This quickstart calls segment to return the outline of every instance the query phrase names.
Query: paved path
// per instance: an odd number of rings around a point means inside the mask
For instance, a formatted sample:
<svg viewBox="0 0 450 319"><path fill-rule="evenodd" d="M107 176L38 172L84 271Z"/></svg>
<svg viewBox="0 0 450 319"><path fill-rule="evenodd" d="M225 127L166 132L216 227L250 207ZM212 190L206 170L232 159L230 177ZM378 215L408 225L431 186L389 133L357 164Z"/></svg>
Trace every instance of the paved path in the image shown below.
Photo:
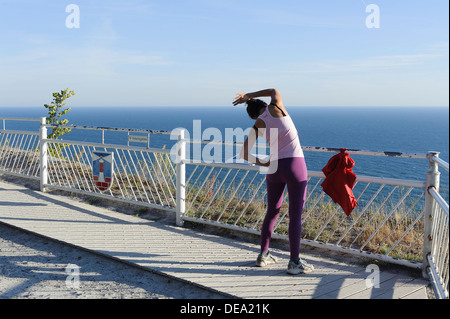
<svg viewBox="0 0 450 319"><path fill-rule="evenodd" d="M0 181L0 222L4 223L70 244L160 273L170 277L174 277L230 296L242 298L321 298L334 299L338 298L387 299L407 298L426 299L428 282L405 271L394 267L384 268L380 266L380 287L367 287L366 280L369 274L363 264L349 263L308 252L303 257L317 269L313 274L290 276L285 271L289 256L288 252L275 249L271 252L281 260L278 264L265 268L254 267L254 262L258 252L258 245L242 241L136 217L93 206L62 196L40 192L12 184Z"/></svg>
<svg viewBox="0 0 450 319"><path fill-rule="evenodd" d="M159 299L180 299L180 303L185 299L224 299L222 295L178 280L174 280L158 274L114 260L75 246L65 244L18 229L0 222L0 299ZM158 306L165 310L163 305L152 303L152 307ZM74 271L79 272L75 278Z"/></svg>

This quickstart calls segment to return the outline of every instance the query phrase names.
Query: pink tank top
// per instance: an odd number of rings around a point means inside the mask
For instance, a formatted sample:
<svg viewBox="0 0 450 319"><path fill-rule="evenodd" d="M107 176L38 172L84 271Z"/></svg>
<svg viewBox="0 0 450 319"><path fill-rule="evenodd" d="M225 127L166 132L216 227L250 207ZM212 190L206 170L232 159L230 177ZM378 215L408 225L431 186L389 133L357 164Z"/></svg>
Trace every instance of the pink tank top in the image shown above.
<svg viewBox="0 0 450 319"><path fill-rule="evenodd" d="M268 107L267 107L263 114L258 117L265 122L266 127L263 136L269 145L270 149L270 160L272 161L285 158L304 157L297 130L290 116L286 115L280 118L273 117L270 113Z"/></svg>

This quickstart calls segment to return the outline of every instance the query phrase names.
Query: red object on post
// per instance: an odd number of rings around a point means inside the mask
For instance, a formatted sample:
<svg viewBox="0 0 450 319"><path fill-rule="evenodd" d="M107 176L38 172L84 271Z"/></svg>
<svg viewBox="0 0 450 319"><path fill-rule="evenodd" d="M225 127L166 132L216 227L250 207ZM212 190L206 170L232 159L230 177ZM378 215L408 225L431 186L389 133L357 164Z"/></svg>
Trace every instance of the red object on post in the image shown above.
<svg viewBox="0 0 450 319"><path fill-rule="evenodd" d="M347 149L341 147L340 153L332 157L327 164L322 170L326 177L324 181L321 185L325 193L331 197L334 202L339 204L343 209L348 217L357 205L357 201L352 190L355 184L356 176L352 170L355 164L353 160L346 152Z"/></svg>

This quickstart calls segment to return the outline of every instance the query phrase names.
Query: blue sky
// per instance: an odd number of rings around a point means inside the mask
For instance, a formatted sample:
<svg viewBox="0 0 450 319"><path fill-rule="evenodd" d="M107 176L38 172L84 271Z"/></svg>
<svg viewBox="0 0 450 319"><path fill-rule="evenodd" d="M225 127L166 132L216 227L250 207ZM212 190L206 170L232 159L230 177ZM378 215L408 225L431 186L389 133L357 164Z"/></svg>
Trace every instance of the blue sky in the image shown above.
<svg viewBox="0 0 450 319"><path fill-rule="evenodd" d="M40 106L51 101L51 93L68 87L76 92L70 104L81 106L229 106L236 93L275 87L281 92L285 104L291 106L448 106L449 94L449 24L447 0L418 1L414 0L282 0L276 1L258 0L126 0L0 0L0 106ZM80 28L66 28L66 6L73 3L80 8ZM380 8L380 28L368 28L366 6L373 3Z"/></svg>

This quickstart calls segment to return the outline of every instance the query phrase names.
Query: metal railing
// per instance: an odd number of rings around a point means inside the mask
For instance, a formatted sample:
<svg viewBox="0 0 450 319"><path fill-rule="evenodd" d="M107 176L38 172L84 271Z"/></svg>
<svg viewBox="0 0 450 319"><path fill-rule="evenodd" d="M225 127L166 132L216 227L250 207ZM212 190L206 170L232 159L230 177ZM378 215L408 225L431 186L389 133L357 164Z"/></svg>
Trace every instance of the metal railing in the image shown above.
<svg viewBox="0 0 450 319"><path fill-rule="evenodd" d="M170 150L150 147L150 134L170 134L169 132L68 126L73 129L88 129L102 131L101 143L48 139L46 119L41 119L40 133L0 129L0 172L40 180L42 190L49 188L59 189L161 209L175 213L177 225L182 225L184 221L197 222L259 235L265 212L266 199L265 176L259 172L259 168L248 164L222 163L186 158L188 145L211 142L187 140L182 129L177 132L176 152L171 154ZM368 156L428 159L429 169L424 181L358 175L353 191L358 201L358 206L349 217L322 191L323 172L310 170L308 178L308 191L303 216L302 243L420 269L431 279L438 298L448 298L448 205L439 193L439 166L448 171L448 163L439 158L438 153L418 154L348 150L350 154ZM93 162L97 151L112 154L113 182L107 190L100 190L96 187ZM288 210L288 194L286 191L284 201L278 218L273 237L287 240ZM134 132L140 132L149 138L127 138L125 145L105 144L104 130L125 132L129 136ZM338 153L338 149L308 147L302 147L305 152ZM128 141L144 143L144 147L130 146Z"/></svg>
<svg viewBox="0 0 450 319"><path fill-rule="evenodd" d="M323 172L309 171L308 182L308 192L302 219L302 242L309 245L323 247L417 268L421 268L423 236L423 214L426 182L364 176L358 176L354 190L359 205L348 218L342 211L322 190L320 185L324 179ZM264 176L260 174L258 168L245 165L218 163L196 163L190 160L181 162L190 167L186 180L186 210L178 220L186 220L259 234L264 217L266 206L266 193ZM275 228L273 237L287 239L288 211L288 194L286 191L283 204Z"/></svg>
<svg viewBox="0 0 450 319"><path fill-rule="evenodd" d="M448 174L449 168L449 164L438 157L438 153L429 153L429 169L427 173L427 205L425 220L425 237L426 239L423 256L424 260L424 269L427 273L432 283L436 297L440 299L449 299L449 205L439 193L440 181L440 173L438 167L442 167Z"/></svg>
<svg viewBox="0 0 450 319"><path fill-rule="evenodd" d="M35 131L28 131L6 130L6 121L35 122L39 122L39 119L0 118L2 122L2 130L0 130L0 173L6 173L19 176L27 177L38 180L39 178L39 133Z"/></svg>
<svg viewBox="0 0 450 319"><path fill-rule="evenodd" d="M42 122L41 127L41 153L41 163L48 163L41 168L41 189L49 188L66 189L78 193L92 194L98 197L110 198L130 203L137 203L144 206L171 211L175 211L175 167L169 156L170 150L150 148L148 140L145 147L135 147L127 145L104 144L104 130L112 130L125 132L129 135L130 131L149 133L149 131L113 129L109 128L81 128L83 129L102 130L102 143L47 139L47 127L52 127ZM94 153L99 151L112 155L111 184L106 190L96 187L94 167ZM71 129L76 129L81 127L70 126Z"/></svg>

